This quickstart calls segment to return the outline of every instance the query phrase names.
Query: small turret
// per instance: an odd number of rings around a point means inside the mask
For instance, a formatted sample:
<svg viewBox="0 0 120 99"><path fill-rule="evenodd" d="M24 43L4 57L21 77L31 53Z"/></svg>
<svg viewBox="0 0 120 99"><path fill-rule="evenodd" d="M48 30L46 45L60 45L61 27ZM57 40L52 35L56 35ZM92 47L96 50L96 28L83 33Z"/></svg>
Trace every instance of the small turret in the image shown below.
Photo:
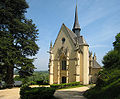
<svg viewBox="0 0 120 99"><path fill-rule="evenodd" d="M50 51L52 48L52 40L50 43Z"/></svg>
<svg viewBox="0 0 120 99"><path fill-rule="evenodd" d="M93 60L96 60L96 54L94 52Z"/></svg>
<svg viewBox="0 0 120 99"><path fill-rule="evenodd" d="M92 60L92 55L93 57L92 52L92 51L88 54L90 54L89 57L90 60Z"/></svg>

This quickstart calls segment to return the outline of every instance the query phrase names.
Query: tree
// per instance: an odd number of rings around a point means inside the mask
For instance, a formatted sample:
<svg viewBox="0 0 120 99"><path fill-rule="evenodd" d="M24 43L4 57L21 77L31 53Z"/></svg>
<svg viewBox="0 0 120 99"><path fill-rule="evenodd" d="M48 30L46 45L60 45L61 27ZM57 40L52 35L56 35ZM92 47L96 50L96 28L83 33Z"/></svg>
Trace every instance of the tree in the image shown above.
<svg viewBox="0 0 120 99"><path fill-rule="evenodd" d="M120 66L119 66L120 64L120 56L117 50L111 50L113 51L109 51L103 58L102 64L103 62L104 66L105 69L109 69L118 68L118 66L120 69Z"/></svg>
<svg viewBox="0 0 120 99"><path fill-rule="evenodd" d="M18 69L19 70L19 74L23 77L31 75L33 73L33 69L35 68L32 62L35 60L33 59L29 59L28 56L34 56L37 52L39 48L38 47L36 43L38 36L37 38L38 32L37 34L38 30L36 28L35 24L33 24L32 20L29 20L25 18L26 9L29 7L25 0L0 0L0 63L3 63L5 64L3 65L0 64L0 68L2 69L2 73L4 73L5 77L3 78L9 87L9 86L13 86L13 76L14 68Z"/></svg>
<svg viewBox="0 0 120 99"><path fill-rule="evenodd" d="M117 41L113 42L114 49L119 51L120 53L120 33L119 33L115 36L115 40Z"/></svg>
<svg viewBox="0 0 120 99"><path fill-rule="evenodd" d="M113 42L114 50L110 51L104 56L103 60L104 68L109 69L116 68L120 68L120 33L118 33L115 37L115 41Z"/></svg>

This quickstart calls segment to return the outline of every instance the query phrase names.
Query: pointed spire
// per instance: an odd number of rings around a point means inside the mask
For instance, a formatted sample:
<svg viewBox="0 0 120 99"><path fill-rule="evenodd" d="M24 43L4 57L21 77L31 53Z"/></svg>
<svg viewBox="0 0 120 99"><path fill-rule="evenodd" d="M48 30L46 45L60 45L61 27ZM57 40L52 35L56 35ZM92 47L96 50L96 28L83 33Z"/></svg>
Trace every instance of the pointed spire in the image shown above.
<svg viewBox="0 0 120 99"><path fill-rule="evenodd" d="M50 50L52 47L52 40L50 43Z"/></svg>
<svg viewBox="0 0 120 99"><path fill-rule="evenodd" d="M78 19L78 15L77 8L77 4L76 4L75 17L75 19L73 29L80 29L80 27Z"/></svg>
<svg viewBox="0 0 120 99"><path fill-rule="evenodd" d="M92 52L93 51L91 51L89 57L91 61L92 59L92 55L93 57Z"/></svg>
<svg viewBox="0 0 120 99"><path fill-rule="evenodd" d="M96 60L96 54L94 52L93 60Z"/></svg>
<svg viewBox="0 0 120 99"><path fill-rule="evenodd" d="M72 30L73 30L74 33L78 36L80 36L80 29L81 31L78 19L77 4L76 3L75 17L74 25Z"/></svg>
<svg viewBox="0 0 120 99"><path fill-rule="evenodd" d="M90 53L90 56L92 56L92 50Z"/></svg>

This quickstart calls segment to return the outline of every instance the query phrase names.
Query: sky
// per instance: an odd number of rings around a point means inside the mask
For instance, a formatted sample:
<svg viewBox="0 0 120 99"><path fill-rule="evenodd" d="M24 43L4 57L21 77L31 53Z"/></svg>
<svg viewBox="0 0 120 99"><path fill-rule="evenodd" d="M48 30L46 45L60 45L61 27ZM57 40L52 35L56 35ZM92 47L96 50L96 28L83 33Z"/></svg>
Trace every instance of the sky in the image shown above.
<svg viewBox="0 0 120 99"><path fill-rule="evenodd" d="M81 33L80 33L85 39L89 45L89 49L93 54L96 53L98 63L102 65L102 60L104 56L109 51L113 49L113 44L111 44L115 41L115 37L120 31L120 0L78 0L77 2L78 14L79 22L81 29ZM63 23L70 29L72 30L73 25L74 21L75 10L76 2L75 0L27 0L28 5L29 3L29 7L27 10L26 16L28 19L32 19L34 21L32 22L36 24L39 33L38 38L39 40L36 42L40 48L38 52L35 57L36 58L37 58L34 62L35 67L38 68L35 70L45 71L43 70L48 70L49 55L50 54L46 52L49 51L50 42L52 41L54 45L54 43L56 38Z"/></svg>

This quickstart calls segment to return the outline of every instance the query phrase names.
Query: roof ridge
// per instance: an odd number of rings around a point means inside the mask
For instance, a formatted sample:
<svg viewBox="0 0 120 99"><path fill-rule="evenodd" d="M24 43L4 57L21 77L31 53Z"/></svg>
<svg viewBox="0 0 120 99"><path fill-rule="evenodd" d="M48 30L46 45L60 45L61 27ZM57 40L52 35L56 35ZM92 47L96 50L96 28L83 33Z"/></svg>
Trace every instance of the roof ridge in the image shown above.
<svg viewBox="0 0 120 99"><path fill-rule="evenodd" d="M63 24L65 27L67 29L77 36L72 30L70 30L63 22Z"/></svg>
<svg viewBox="0 0 120 99"><path fill-rule="evenodd" d="M73 36L77 37L77 35L72 31L64 24L63 24L66 29L68 33L68 34L75 45L75 41Z"/></svg>

